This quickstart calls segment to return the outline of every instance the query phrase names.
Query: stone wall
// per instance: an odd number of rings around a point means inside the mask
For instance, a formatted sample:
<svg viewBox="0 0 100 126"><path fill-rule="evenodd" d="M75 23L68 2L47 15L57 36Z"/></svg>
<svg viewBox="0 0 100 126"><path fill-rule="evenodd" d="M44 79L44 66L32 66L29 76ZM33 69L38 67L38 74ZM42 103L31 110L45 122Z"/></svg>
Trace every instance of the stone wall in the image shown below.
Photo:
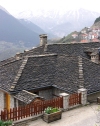
<svg viewBox="0 0 100 126"><path fill-rule="evenodd" d="M14 108L14 97L10 95L10 108Z"/></svg>
<svg viewBox="0 0 100 126"><path fill-rule="evenodd" d="M46 99L47 100L48 99L52 99L53 97L52 93L53 95L53 90L52 89L49 89L45 90L39 91L39 96L40 96Z"/></svg>
<svg viewBox="0 0 100 126"><path fill-rule="evenodd" d="M90 95L87 96L87 100L91 102L92 101L97 101L97 97L100 97L100 92L96 93L94 93Z"/></svg>
<svg viewBox="0 0 100 126"><path fill-rule="evenodd" d="M18 107L18 100L16 98L16 107Z"/></svg>
<svg viewBox="0 0 100 126"><path fill-rule="evenodd" d="M42 117L42 114L40 114L40 115L32 117L29 117L16 121L13 122L14 126L29 126L30 122L31 122L38 119Z"/></svg>
<svg viewBox="0 0 100 126"><path fill-rule="evenodd" d="M4 109L4 94L1 90L0 93L0 111Z"/></svg>
<svg viewBox="0 0 100 126"><path fill-rule="evenodd" d="M53 96L54 98L60 96L60 93L66 92L57 88L53 88Z"/></svg>

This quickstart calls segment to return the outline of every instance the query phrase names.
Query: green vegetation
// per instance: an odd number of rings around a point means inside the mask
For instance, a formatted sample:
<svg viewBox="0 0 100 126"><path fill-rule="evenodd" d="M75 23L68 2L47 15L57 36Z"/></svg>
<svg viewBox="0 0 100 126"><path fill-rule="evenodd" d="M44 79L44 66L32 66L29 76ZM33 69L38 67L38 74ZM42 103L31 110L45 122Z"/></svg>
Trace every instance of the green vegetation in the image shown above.
<svg viewBox="0 0 100 126"><path fill-rule="evenodd" d="M95 20L94 24L100 21L100 17L97 17L99 18L95 18L97 19Z"/></svg>
<svg viewBox="0 0 100 126"><path fill-rule="evenodd" d="M16 56L14 55L18 52L24 52L25 49L30 49L26 47L25 46L20 44L21 45L14 44L10 42L0 41L0 61L4 60L13 56Z"/></svg>
<svg viewBox="0 0 100 126"><path fill-rule="evenodd" d="M61 39L55 42L58 43L71 43L72 41L76 41L75 40L72 36L72 34L77 34L79 32L75 31L71 33L66 36L65 36Z"/></svg>
<svg viewBox="0 0 100 126"><path fill-rule="evenodd" d="M59 111L59 109L57 108L47 107L44 112L48 114L54 113Z"/></svg>
<svg viewBox="0 0 100 126"><path fill-rule="evenodd" d="M8 120L10 121L1 121L0 119L0 126L8 126L12 125L12 121Z"/></svg>

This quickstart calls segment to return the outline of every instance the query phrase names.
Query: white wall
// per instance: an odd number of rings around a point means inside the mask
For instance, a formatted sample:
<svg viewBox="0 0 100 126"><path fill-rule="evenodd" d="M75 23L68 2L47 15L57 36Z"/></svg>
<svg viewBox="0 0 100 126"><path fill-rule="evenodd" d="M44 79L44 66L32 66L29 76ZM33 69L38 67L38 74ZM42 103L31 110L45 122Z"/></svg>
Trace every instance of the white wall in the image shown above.
<svg viewBox="0 0 100 126"><path fill-rule="evenodd" d="M0 93L0 111L4 109L4 94L1 90Z"/></svg>
<svg viewBox="0 0 100 126"><path fill-rule="evenodd" d="M14 97L10 95L10 108L14 108Z"/></svg>
<svg viewBox="0 0 100 126"><path fill-rule="evenodd" d="M55 88L53 88L53 93L54 97L57 97L61 94L59 93L64 93L65 91Z"/></svg>

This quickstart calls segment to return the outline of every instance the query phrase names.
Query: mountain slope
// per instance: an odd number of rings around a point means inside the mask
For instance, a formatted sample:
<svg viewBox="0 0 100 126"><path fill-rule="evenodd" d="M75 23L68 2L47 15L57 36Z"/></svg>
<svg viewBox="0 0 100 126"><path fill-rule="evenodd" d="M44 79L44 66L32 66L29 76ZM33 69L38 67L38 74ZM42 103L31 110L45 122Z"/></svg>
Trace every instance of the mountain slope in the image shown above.
<svg viewBox="0 0 100 126"><path fill-rule="evenodd" d="M0 9L7 13L8 14L10 14L5 8L0 5Z"/></svg>
<svg viewBox="0 0 100 126"><path fill-rule="evenodd" d="M40 27L47 32L49 32L54 33L54 34L62 37L63 36L67 35L71 32L76 30L79 31L84 27L88 27L92 25L95 19L99 16L100 16L100 13L94 12L87 10L81 8L81 9L66 11L65 12L61 14L61 10L60 9L58 10L50 11L52 10L48 11L41 10L35 14L33 13L35 12L30 11L26 12L26 11L19 13L20 14L16 16L19 18L22 18L27 19L38 25Z"/></svg>
<svg viewBox="0 0 100 126"><path fill-rule="evenodd" d="M22 19L18 20L20 21L20 24L21 22L24 26L38 34L44 34L45 32L39 27L30 21Z"/></svg>
<svg viewBox="0 0 100 126"><path fill-rule="evenodd" d="M90 42L94 41L92 42L98 41L99 43L100 37L100 16L96 18L92 26L90 27L86 27L82 28L80 32L75 31L66 36L65 36L59 40L54 43L63 43L78 42ZM84 36L85 34L85 38Z"/></svg>
<svg viewBox="0 0 100 126"><path fill-rule="evenodd" d="M21 22L24 26L38 34L47 34L49 39L53 38L57 38L57 36L52 33L51 34L49 30L48 33L43 30L43 29L36 25L32 22L28 20L22 19L18 20L20 21L20 24Z"/></svg>
<svg viewBox="0 0 100 126"><path fill-rule="evenodd" d="M20 23L17 19L12 16L8 14L4 11L0 9L0 19L1 17L0 22L0 41L13 42L14 44L18 44L22 43L21 44L28 47L35 46L38 44L39 40L38 34L27 28Z"/></svg>
<svg viewBox="0 0 100 126"><path fill-rule="evenodd" d="M91 27L91 29L100 29L100 15L99 17L95 19L94 23Z"/></svg>
<svg viewBox="0 0 100 126"><path fill-rule="evenodd" d="M35 29L36 30L32 30L28 28L22 24L21 24L19 20L13 17L6 9L1 6L0 7L0 61L15 55L18 52L22 52L26 49L27 49L37 46L39 43L39 33L33 32L38 29L39 32L39 30L43 31L38 27L33 28L35 27L32 28Z"/></svg>
<svg viewBox="0 0 100 126"><path fill-rule="evenodd" d="M66 36L65 36L54 43L69 43L74 41L77 40L72 37L73 34L78 34L80 32L75 31L73 32L72 32Z"/></svg>
<svg viewBox="0 0 100 126"><path fill-rule="evenodd" d="M62 20L64 20L62 24L58 25L56 25L56 27L57 28L62 29L63 33L65 33L66 34L62 34L64 35L62 36L67 35L71 32L75 31L79 31L84 27L88 27L92 25L94 21L100 14L95 12L87 11L89 10L80 9L78 10L74 10L66 12L66 13L67 14L63 15ZM52 31L56 32L57 34L57 29L56 29L55 30L55 26L53 29L52 27ZM62 32L61 33L59 29L58 33L59 34L61 34ZM70 22L70 26L69 24Z"/></svg>
<svg viewBox="0 0 100 126"><path fill-rule="evenodd" d="M98 18L97 17L95 21L94 24L100 21L100 16Z"/></svg>

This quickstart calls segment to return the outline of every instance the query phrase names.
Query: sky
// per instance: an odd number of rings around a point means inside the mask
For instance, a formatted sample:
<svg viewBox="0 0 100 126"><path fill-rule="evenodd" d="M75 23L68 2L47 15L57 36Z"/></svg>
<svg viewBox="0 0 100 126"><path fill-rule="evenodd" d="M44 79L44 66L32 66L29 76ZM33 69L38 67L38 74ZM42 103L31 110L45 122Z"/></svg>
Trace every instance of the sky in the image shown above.
<svg viewBox="0 0 100 126"><path fill-rule="evenodd" d="M4 7L7 11L13 15L15 15L21 12L30 10L35 12L35 14L37 10L41 10L41 9L45 11L52 10L59 10L63 12L63 11L73 9L82 8L97 12L100 12L100 0L0 0L0 5Z"/></svg>

